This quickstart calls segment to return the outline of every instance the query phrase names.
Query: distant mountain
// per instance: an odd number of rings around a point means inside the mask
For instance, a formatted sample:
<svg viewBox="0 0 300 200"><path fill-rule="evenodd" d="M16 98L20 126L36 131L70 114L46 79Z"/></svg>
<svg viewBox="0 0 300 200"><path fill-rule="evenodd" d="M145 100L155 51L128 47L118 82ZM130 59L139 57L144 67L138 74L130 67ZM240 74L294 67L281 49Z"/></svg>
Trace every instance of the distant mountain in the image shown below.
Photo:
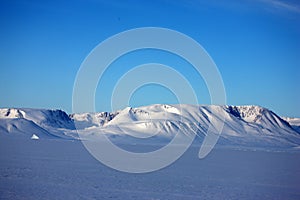
<svg viewBox="0 0 300 200"><path fill-rule="evenodd" d="M207 134L207 130L211 127L214 131L222 122L222 118L225 120L223 129L218 143L222 145L235 145L254 147L286 147L291 148L300 146L299 119L283 118L280 117L268 109L257 106L226 106L204 105L173 105L157 104L136 108L128 107L122 110L114 112L86 113L74 114L69 115L60 110L30 109L22 109L10 108L0 109L0 135L13 136L22 136L30 138L34 134L41 138L49 138L56 139L60 138L69 139L74 138L78 139L76 128L80 134L84 139L89 139L90 135L104 134L113 139L118 139L123 142L132 142L135 137L140 139L136 141L149 142L170 141L177 133L187 137L196 135L196 140L201 141Z"/></svg>
<svg viewBox="0 0 300 200"><path fill-rule="evenodd" d="M78 128L83 130L81 132L87 135L97 132L104 134L117 136L124 135L141 138L145 138L156 133L156 139L165 138L172 138L178 132L184 135L196 134L198 139L202 140L206 134L209 126L217 126L222 123L222 118L225 119L223 130L219 142L220 144L250 146L269 147L297 147L300 143L300 134L286 121L268 109L257 106L235 106L193 105L162 105L159 104L136 108L132 108L128 107L120 111L109 113L93 113L73 114L72 119L79 125Z"/></svg>
<svg viewBox="0 0 300 200"><path fill-rule="evenodd" d="M300 118L293 118L287 117L283 117L283 119L289 123L293 128L295 130L300 133Z"/></svg>
<svg viewBox="0 0 300 200"><path fill-rule="evenodd" d="M34 134L41 138L69 138L71 137L66 135L70 130L74 130L75 128L73 120L63 111L59 110L35 109L24 108L20 109L14 108L5 108L0 110L0 131L6 135L31 137Z"/></svg>

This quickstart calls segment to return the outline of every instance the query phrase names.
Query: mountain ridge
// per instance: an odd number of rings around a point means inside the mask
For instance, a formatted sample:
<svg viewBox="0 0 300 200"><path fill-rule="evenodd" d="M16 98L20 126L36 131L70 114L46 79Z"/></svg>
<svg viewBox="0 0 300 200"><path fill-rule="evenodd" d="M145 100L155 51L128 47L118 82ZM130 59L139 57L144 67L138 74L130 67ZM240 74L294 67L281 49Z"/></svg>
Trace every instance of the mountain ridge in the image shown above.
<svg viewBox="0 0 300 200"><path fill-rule="evenodd" d="M237 145L260 146L296 147L300 146L299 120L288 118L282 118L269 109L254 105L240 106L235 106L227 105L223 106L211 105L195 105L179 104L175 105L163 104L155 104L136 108L128 107L124 109L113 112L104 112L69 114L61 110L34 109L26 108L0 108L0 135L21 135L27 137L31 137L33 133L42 139L78 139L89 138L89 135L104 134L113 138L130 138L134 137L141 138L166 138L170 140L178 133L188 136L192 134L196 135L198 140L202 140L206 136L209 129L216 130L218 126L224 124L219 143L228 143Z"/></svg>

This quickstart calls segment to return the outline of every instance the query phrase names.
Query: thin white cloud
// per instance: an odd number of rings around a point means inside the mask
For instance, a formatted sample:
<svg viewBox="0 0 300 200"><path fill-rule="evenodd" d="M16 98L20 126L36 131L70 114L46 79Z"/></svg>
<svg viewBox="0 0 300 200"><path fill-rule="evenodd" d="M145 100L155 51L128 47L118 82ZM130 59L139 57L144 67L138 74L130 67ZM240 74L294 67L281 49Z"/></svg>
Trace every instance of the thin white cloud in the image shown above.
<svg viewBox="0 0 300 200"><path fill-rule="evenodd" d="M300 13L300 6L298 5L293 4L285 1L275 0L263 0L263 2L264 2L274 7L274 8L281 9L288 11L299 13Z"/></svg>

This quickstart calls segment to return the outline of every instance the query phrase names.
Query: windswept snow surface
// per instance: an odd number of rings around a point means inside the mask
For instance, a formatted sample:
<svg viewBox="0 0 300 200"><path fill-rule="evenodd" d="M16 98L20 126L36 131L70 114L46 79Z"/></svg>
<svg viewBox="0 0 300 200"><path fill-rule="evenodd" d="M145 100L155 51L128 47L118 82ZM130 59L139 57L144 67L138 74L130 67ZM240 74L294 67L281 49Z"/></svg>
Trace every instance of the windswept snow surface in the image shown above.
<svg viewBox="0 0 300 200"><path fill-rule="evenodd" d="M265 199L280 200L284 199L295 200L300 199L300 152L284 152L246 151L216 148L204 159L198 159L199 146L193 146L178 160L167 168L147 174L131 174L119 172L103 165L92 157L85 149L80 141L72 140L41 140L36 141L25 139L6 138L4 141L1 137L0 144L0 199L11 199L16 200L20 199L33 200L39 199L60 200L72 199L129 200L149 200L153 199L172 200L218 200L223 199L240 200ZM132 145L131 148L137 148L150 149L149 145Z"/></svg>

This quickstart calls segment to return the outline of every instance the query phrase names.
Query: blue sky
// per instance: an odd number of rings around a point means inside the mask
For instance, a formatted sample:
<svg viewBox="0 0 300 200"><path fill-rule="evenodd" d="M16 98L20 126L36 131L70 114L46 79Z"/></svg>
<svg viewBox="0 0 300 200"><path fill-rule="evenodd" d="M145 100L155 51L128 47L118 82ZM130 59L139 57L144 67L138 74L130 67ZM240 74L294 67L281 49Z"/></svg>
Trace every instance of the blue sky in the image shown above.
<svg viewBox="0 0 300 200"><path fill-rule="evenodd" d="M300 75L300 4L295 1L263 0L221 1L202 1L198 0L180 1L163 0L159 1L99 1L95 0L81 1L29 1L1 1L0 12L0 94L0 107L18 107L59 108L71 113L72 109L72 96L73 84L78 70L82 62L92 49L102 41L115 34L129 29L141 27L162 27L177 30L191 37L201 44L215 61L223 78L227 96L227 103L233 105L255 104L266 107L281 115L300 117L300 95L299 91ZM120 76L135 65L150 62L163 63L173 67L186 76L197 93L199 103L210 104L209 95L203 80L193 72L188 65L178 58L162 52L148 50L130 54L125 58L118 59L107 73L103 80L106 93L96 93L96 107L98 111L110 110L109 98L111 90ZM130 100L130 106L136 106L154 103L177 103L175 96L165 88L155 85L149 85L136 91Z"/></svg>

